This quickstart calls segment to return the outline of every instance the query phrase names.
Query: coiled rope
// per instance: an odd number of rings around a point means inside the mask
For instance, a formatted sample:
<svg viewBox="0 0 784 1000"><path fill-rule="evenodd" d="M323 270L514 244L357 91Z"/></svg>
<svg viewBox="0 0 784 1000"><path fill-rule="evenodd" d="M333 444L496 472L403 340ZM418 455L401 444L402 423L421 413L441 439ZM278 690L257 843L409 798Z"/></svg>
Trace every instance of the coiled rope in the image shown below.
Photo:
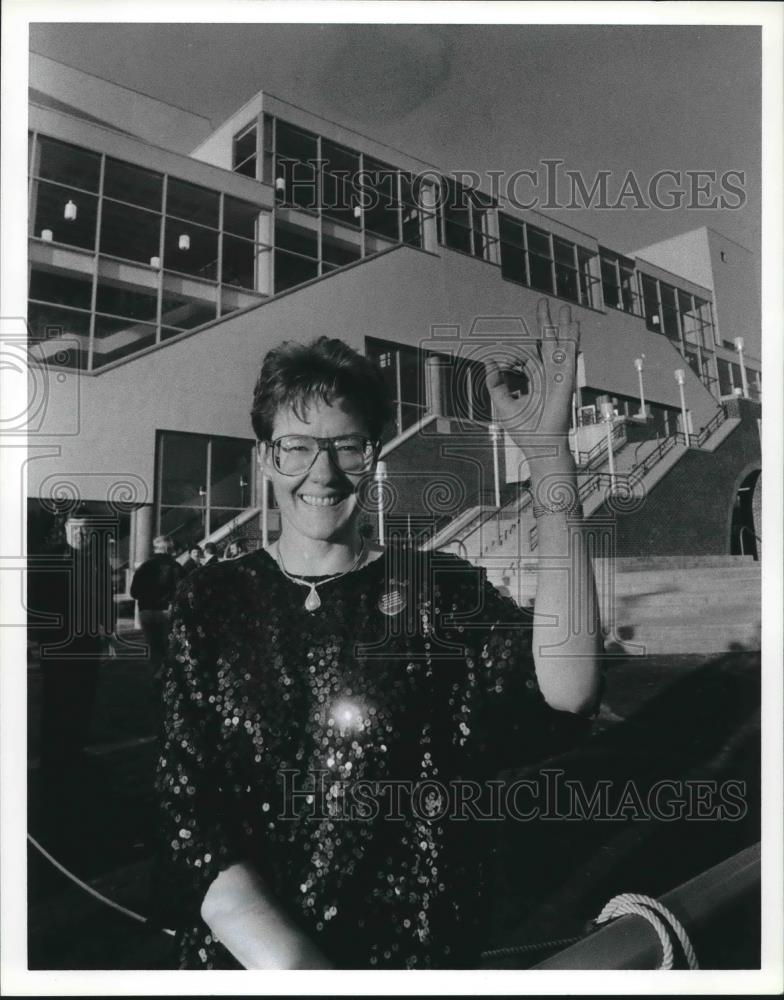
<svg viewBox="0 0 784 1000"><path fill-rule="evenodd" d="M68 879L97 900L128 917L142 924L150 924L149 918L135 912L108 898L77 877L64 866L55 858L28 832L27 837L30 842L39 852L44 857L59 871ZM158 928L161 932L174 936L175 932L168 928Z"/></svg>
<svg viewBox="0 0 784 1000"><path fill-rule="evenodd" d="M674 954L671 931L677 936L690 970L698 970L699 966L695 952L684 927L669 909L657 900L643 894L625 893L613 897L605 906L594 922L599 925L625 915L638 915L648 921L657 933L662 946L662 957L659 969L668 970L674 967Z"/></svg>

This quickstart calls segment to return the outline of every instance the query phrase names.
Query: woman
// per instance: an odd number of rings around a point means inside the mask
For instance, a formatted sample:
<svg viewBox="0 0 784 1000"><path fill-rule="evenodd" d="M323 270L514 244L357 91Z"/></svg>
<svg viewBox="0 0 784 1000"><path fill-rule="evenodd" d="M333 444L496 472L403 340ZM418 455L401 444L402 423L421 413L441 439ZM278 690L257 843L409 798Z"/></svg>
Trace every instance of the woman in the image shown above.
<svg viewBox="0 0 784 1000"><path fill-rule="evenodd" d="M262 464L274 487L282 524L281 536L269 549L192 574L178 592L165 693L167 715L158 781L174 883L181 966L195 968L429 968L477 966L481 935L486 823L468 822L485 803L483 779L494 778L500 765L545 757L569 721L593 711L598 698L597 629L572 629L571 616L590 626L596 605L588 559L576 558L572 574L544 573L539 581L536 620L490 586L479 571L453 556L416 553L394 544L384 549L361 538L359 489L373 469L390 405L379 370L340 341L322 338L311 345L285 344L267 354L255 391L252 418ZM496 362L487 362L487 374L496 414L528 455L538 525L540 558L584 548L574 490L574 467L566 442L578 332L565 312L554 340L545 304L540 308L541 402L534 427Z"/></svg>

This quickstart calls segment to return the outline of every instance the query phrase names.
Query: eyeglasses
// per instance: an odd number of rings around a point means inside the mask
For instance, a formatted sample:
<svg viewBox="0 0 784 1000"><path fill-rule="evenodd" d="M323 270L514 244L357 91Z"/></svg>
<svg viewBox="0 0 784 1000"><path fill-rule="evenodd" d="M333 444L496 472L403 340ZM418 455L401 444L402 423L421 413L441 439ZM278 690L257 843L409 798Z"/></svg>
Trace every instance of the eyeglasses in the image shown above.
<svg viewBox="0 0 784 1000"><path fill-rule="evenodd" d="M360 435L348 435L332 438L324 438L300 435L285 435L271 442L271 449L274 468L283 475L292 476L308 472L314 464L320 451L326 450L333 464L343 472L355 474L364 472L370 469L377 455L379 443Z"/></svg>

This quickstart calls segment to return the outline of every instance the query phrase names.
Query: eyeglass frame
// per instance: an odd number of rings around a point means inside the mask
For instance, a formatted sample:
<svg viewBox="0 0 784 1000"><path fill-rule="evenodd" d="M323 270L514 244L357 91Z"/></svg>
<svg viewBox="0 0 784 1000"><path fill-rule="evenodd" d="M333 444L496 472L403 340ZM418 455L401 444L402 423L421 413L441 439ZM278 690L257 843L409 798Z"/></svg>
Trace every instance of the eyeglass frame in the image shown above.
<svg viewBox="0 0 784 1000"><path fill-rule="evenodd" d="M326 451L333 466L340 472L347 475L361 475L369 471L377 460L381 449L381 442L368 437L362 434L347 434L330 437L320 437L312 435L298 434L285 434L273 440L263 442L270 448L273 468L281 475L291 478L309 473L315 464L321 452ZM279 458L276 454L275 446L287 438L305 438L316 442L317 450L309 466L293 473L283 471L279 466ZM367 466L354 472L343 469L338 462L334 450L334 442L348 439L360 439L373 447L373 453L368 461Z"/></svg>

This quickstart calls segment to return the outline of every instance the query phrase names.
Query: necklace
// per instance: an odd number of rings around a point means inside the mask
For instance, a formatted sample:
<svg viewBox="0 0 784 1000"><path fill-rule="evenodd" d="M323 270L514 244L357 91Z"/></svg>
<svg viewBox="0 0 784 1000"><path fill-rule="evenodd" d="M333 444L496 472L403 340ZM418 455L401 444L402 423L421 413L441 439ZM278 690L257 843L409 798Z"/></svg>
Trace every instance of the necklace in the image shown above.
<svg viewBox="0 0 784 1000"><path fill-rule="evenodd" d="M320 608L322 602L317 592L317 588L340 578L353 571L359 564L365 553L365 544L363 539L360 551L353 563L349 568L332 576L317 580L307 580L291 575L284 566L279 547L277 549L277 560L280 570L287 579L300 585L311 588L304 602L305 609L312 613Z"/></svg>

